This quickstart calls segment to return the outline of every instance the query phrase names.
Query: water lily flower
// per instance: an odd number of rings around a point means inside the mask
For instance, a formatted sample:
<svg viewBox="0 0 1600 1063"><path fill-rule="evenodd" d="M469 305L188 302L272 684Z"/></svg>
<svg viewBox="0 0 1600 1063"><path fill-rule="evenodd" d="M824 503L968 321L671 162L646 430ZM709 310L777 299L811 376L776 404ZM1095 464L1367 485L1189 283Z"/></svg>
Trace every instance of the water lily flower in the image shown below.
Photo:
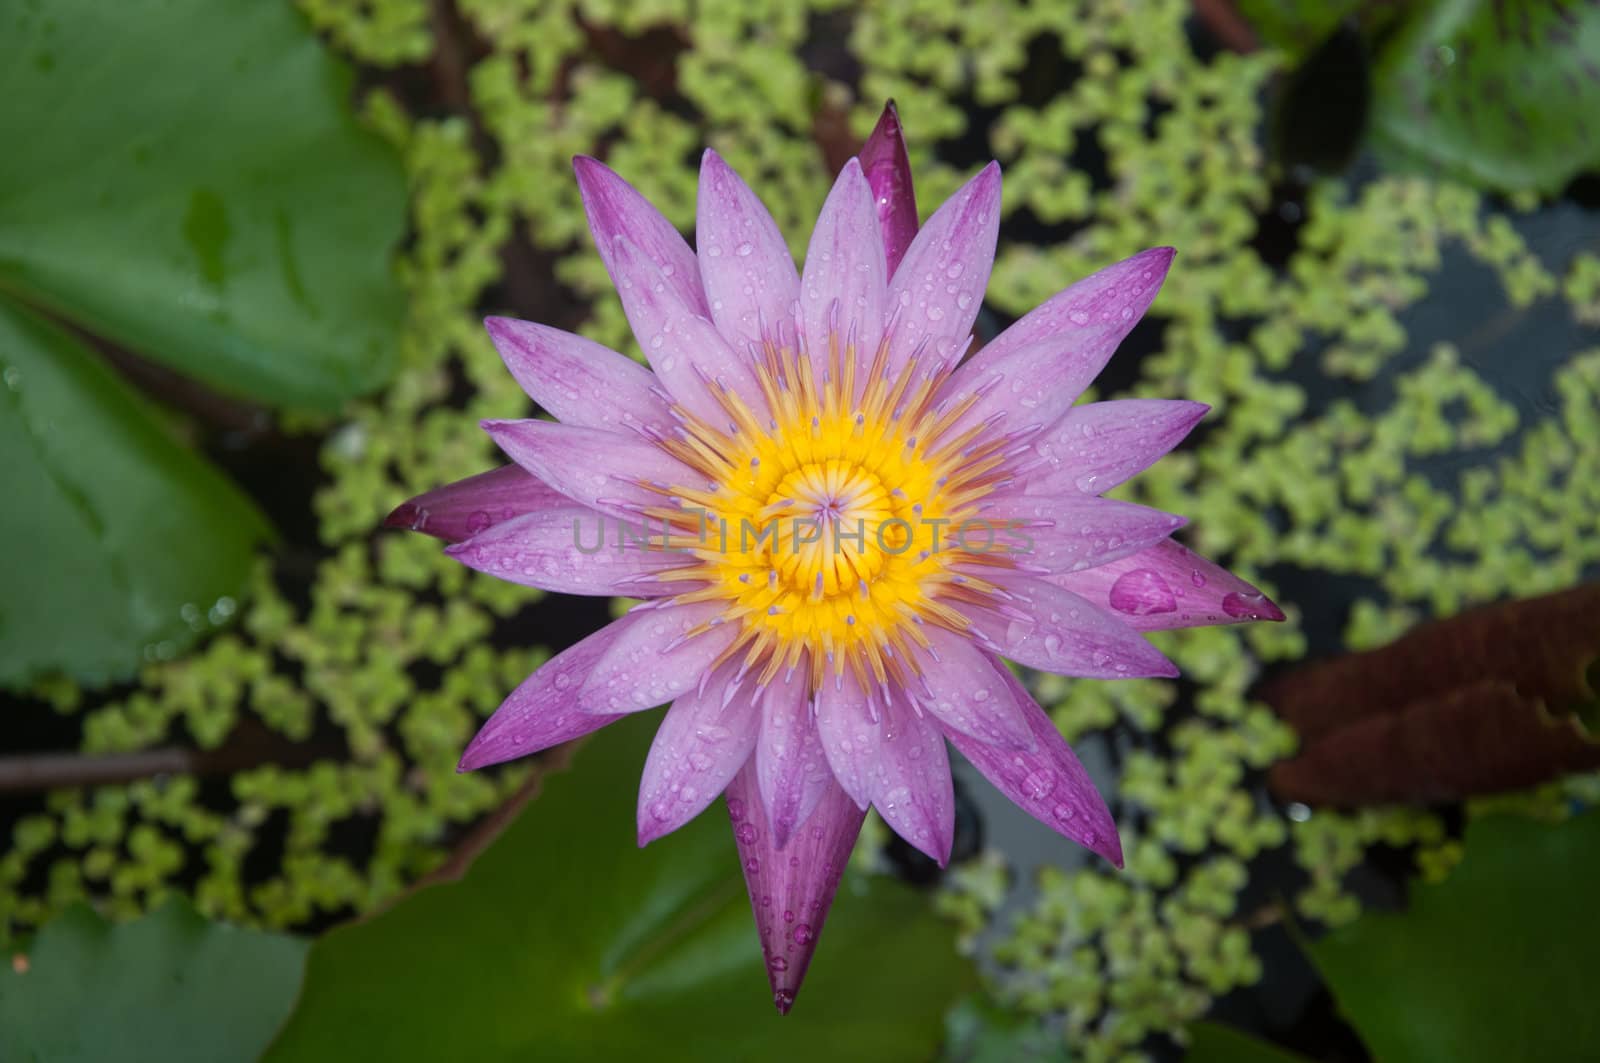
<svg viewBox="0 0 1600 1063"><path fill-rule="evenodd" d="M905 143L891 107L861 152L840 171L816 224L800 271L764 204L714 150L703 154L694 249L629 183L592 158L574 163L590 228L650 369L590 340L541 325L493 317L486 326L513 376L553 420L491 420L483 427L515 464L419 496L388 520L452 541L446 552L473 569L549 591L646 599L630 613L551 659L515 690L464 751L462 771L521 757L594 731L624 714L670 703L643 768L636 823L641 846L675 830L725 795L778 1009L791 1007L867 808L941 865L952 850L954 811L948 742L1023 810L1120 867L1116 823L1067 743L1005 663L1097 680L1178 674L1142 636L1146 630L1283 617L1255 588L1170 540L1183 518L1102 495L1176 446L1207 411L1203 403L1141 399L1075 404L1155 297L1174 256L1170 248L1146 250L1064 289L967 358L996 249L1002 178L991 163L918 227Z"/></svg>

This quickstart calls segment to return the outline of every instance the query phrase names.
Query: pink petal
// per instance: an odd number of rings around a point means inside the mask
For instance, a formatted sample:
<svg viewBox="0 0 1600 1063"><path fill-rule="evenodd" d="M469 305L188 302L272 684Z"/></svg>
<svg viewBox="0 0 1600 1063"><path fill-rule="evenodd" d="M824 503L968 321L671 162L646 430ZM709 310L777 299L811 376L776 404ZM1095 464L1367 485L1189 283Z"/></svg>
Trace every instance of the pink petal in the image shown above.
<svg viewBox="0 0 1600 1063"><path fill-rule="evenodd" d="M1029 450L1018 458L1022 466L1017 476L1027 494L1060 495L1076 491L1099 495L1147 468L1182 441L1210 408L1204 403L1177 400L1127 399L1086 404L1072 408L1045 432L1030 441Z"/></svg>
<svg viewBox="0 0 1600 1063"><path fill-rule="evenodd" d="M546 662L510 694L467 746L457 768L464 772L532 754L588 734L613 721L616 717L591 713L579 707L577 693L595 664L638 619L629 615L599 630Z"/></svg>
<svg viewBox="0 0 1600 1063"><path fill-rule="evenodd" d="M669 496L644 484L661 488L700 484L704 479L653 443L636 435L567 425L539 420L488 420L481 424L498 446L518 464L568 498L615 517L640 523L640 510L665 505Z"/></svg>
<svg viewBox="0 0 1600 1063"><path fill-rule="evenodd" d="M808 247L800 287L800 310L804 341L815 377L820 381L830 362L830 342L836 340L841 348L853 338L859 390L880 342L884 325L887 273L882 240L871 238L878 232L872 193L857 159L851 158L841 170L820 213Z"/></svg>
<svg viewBox="0 0 1600 1063"><path fill-rule="evenodd" d="M629 713L673 701L697 685L719 655L731 644L737 633L737 624L717 624L691 636L692 632L719 618L724 606L718 601L681 605L668 604L635 610L637 622L628 626L602 657L597 659L578 696L585 710L605 714Z"/></svg>
<svg viewBox="0 0 1600 1063"><path fill-rule="evenodd" d="M893 275L918 229L918 218L908 153L896 106L891 100L886 106L876 125L860 151L860 162L874 197L889 276Z"/></svg>
<svg viewBox="0 0 1600 1063"><path fill-rule="evenodd" d="M1036 740L1034 751L999 748L957 733L949 733L950 741L992 784L1023 810L1064 836L1096 852L1119 868L1124 864L1116 824L1093 783L1052 721L1008 671L1004 676L1018 703L1023 706L1025 719Z"/></svg>
<svg viewBox="0 0 1600 1063"><path fill-rule="evenodd" d="M703 315L708 312L696 257L675 227L624 179L595 159L580 155L573 162L583 204L599 254L613 279L620 286L619 271L614 257L617 238L625 235L648 262L653 279L671 289L680 303Z"/></svg>
<svg viewBox="0 0 1600 1063"><path fill-rule="evenodd" d="M930 625L924 632L931 644L932 653L919 655L918 665L926 696L913 694L924 709L945 727L984 742L1026 747L1031 746L1032 737L999 677L992 656L975 646L968 638Z"/></svg>
<svg viewBox="0 0 1600 1063"><path fill-rule="evenodd" d="M758 413L765 411L765 401L753 371L748 352L735 352L703 310L683 301L677 290L662 284L651 261L643 255L628 236L617 236L612 248L617 288L632 329L658 379L679 403L716 427L727 423L728 415L711 391L715 385L737 392Z"/></svg>
<svg viewBox="0 0 1600 1063"><path fill-rule="evenodd" d="M1240 623L1253 620L1283 621L1284 613L1252 585L1175 542L1168 539L1104 565L1077 572L1054 574L1044 578L1112 612L1125 626L1142 631L1194 626Z"/></svg>
<svg viewBox="0 0 1600 1063"><path fill-rule="evenodd" d="M822 749L802 673L790 682L775 680L764 692L756 759L758 786L776 850L784 850L796 826L807 819L833 778Z"/></svg>
<svg viewBox="0 0 1600 1063"><path fill-rule="evenodd" d="M563 423L585 427L614 429L645 426L663 432L673 425L667 405L658 394L650 372L623 355L586 338L535 323L500 317L489 317L484 324L511 374L532 400Z"/></svg>
<svg viewBox="0 0 1600 1063"><path fill-rule="evenodd" d="M940 389L938 402L947 409L971 400L971 405L945 430L944 439L954 439L978 424L987 423L1008 434L1023 435L1045 429L1065 416L1093 378L1073 379L1073 359L1060 340L1051 339L1018 348L997 357L991 357L987 348L956 370Z"/></svg>
<svg viewBox="0 0 1600 1063"><path fill-rule="evenodd" d="M679 828L695 817L719 795L750 758L758 732L759 721L755 701L747 696L724 697L733 669L726 665L718 669L703 691L684 694L669 708L654 739L643 770L637 815L638 841L640 847Z"/></svg>
<svg viewBox="0 0 1600 1063"><path fill-rule="evenodd" d="M1066 354L1061 368L1079 392L1091 382L1125 336L1142 317L1159 290L1176 252L1170 247L1149 249L1097 272L1068 287L1025 315L983 348L973 360L998 358L1016 349L1045 340L1059 340Z"/></svg>
<svg viewBox="0 0 1600 1063"><path fill-rule="evenodd" d="M875 695L872 705L848 670L839 683L830 675L818 695L817 721L825 755L840 785L859 805L872 804L895 832L943 866L948 859L954 835L953 784L943 738L933 723L918 716L902 694L886 699Z"/></svg>
<svg viewBox="0 0 1600 1063"><path fill-rule="evenodd" d="M984 528L995 529L996 551L1016 555L1017 562L1033 573L1073 572L1109 562L1156 544L1185 523L1184 518L1136 504L1077 493L1066 496L1042 497L1005 492L994 495L980 522L985 527L973 531L965 525L961 540L970 550L984 544Z"/></svg>
<svg viewBox="0 0 1600 1063"><path fill-rule="evenodd" d="M938 367L950 365L964 353L983 299L994 260L1000 213L1001 176L998 164L992 162L940 207L914 238L889 284L887 307L896 317L890 336L889 373L893 377L926 342L928 355Z"/></svg>
<svg viewBox="0 0 1600 1063"><path fill-rule="evenodd" d="M1176 677L1180 671L1135 631L1105 609L1076 594L1041 580L1013 576L1004 583L1005 590L1014 596L1003 617L995 611L975 610L978 629L993 643L1000 654L1030 668L1053 673L1091 678L1114 679L1157 676Z"/></svg>
<svg viewBox="0 0 1600 1063"><path fill-rule="evenodd" d="M860 831L864 813L835 785L828 785L811 814L794 833L786 850L780 854L759 811L761 800L754 765L748 763L726 790L727 803L777 1010L787 1014L798 993L838 885Z"/></svg>
<svg viewBox="0 0 1600 1063"><path fill-rule="evenodd" d="M567 497L515 464L466 478L421 494L397 507L384 521L385 526L411 529L451 542L464 540L498 523L544 507L564 503Z"/></svg>
<svg viewBox="0 0 1600 1063"><path fill-rule="evenodd" d="M703 154L699 182L696 242L700 272L715 327L742 352L746 343L760 344L778 323L790 319L799 288L798 273L778 227L761 201L732 168L711 149Z"/></svg>
<svg viewBox="0 0 1600 1063"><path fill-rule="evenodd" d="M667 568L681 567L694 559L685 553L663 549L664 538L659 529L647 535L635 528L641 543L623 533L615 519L562 498L560 503L495 525L468 540L447 548L446 553L469 567L504 580L559 593L648 597L663 592L643 578Z"/></svg>

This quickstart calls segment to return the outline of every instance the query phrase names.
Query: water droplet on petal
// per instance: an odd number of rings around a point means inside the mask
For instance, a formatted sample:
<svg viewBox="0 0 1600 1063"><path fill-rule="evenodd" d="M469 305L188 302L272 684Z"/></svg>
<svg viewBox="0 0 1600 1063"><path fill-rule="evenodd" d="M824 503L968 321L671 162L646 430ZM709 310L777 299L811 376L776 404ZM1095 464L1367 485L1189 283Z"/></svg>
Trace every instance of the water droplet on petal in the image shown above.
<svg viewBox="0 0 1600 1063"><path fill-rule="evenodd" d="M1267 601L1263 594L1243 594L1236 592L1230 592L1223 597L1221 605L1223 610L1228 616L1238 619L1262 619L1270 615L1265 608Z"/></svg>
<svg viewBox="0 0 1600 1063"><path fill-rule="evenodd" d="M1177 608L1176 598L1171 587L1160 574L1150 569L1135 569L1120 575L1109 590L1109 603L1113 609L1126 614L1140 616L1172 612Z"/></svg>
<svg viewBox="0 0 1600 1063"><path fill-rule="evenodd" d="M1023 790L1030 797L1036 800L1041 799L1048 795L1054 788L1056 781L1054 773L1042 768L1029 773L1023 780Z"/></svg>

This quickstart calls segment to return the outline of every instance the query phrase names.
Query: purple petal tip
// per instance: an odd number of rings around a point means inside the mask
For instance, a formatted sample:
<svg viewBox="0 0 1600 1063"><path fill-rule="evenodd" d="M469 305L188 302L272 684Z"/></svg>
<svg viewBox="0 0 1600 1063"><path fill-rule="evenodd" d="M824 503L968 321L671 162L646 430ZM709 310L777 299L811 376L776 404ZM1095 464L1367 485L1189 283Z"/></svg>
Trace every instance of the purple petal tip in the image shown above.
<svg viewBox="0 0 1600 1063"><path fill-rule="evenodd" d="M389 528L397 528L412 530L416 528L420 514L420 510L413 501L407 501L399 505L384 518L382 526Z"/></svg>

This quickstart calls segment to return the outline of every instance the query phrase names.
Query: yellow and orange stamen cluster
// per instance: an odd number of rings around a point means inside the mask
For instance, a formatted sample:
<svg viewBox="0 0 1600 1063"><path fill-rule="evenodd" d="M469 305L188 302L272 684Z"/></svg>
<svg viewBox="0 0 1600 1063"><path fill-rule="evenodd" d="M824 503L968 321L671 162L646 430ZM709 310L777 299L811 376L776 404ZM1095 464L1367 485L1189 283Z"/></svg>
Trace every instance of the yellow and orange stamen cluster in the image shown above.
<svg viewBox="0 0 1600 1063"><path fill-rule="evenodd" d="M655 488L671 501L648 512L690 547L691 562L656 575L657 581L690 584L672 602L724 602L723 612L688 638L719 624L738 623L741 631L715 664L736 661L739 681L753 672L759 689L780 674L807 673L813 695L830 674L839 682L848 670L867 692L904 688L916 675L914 646L928 651L925 623L968 633L967 603L1006 611L1007 594L983 576L1016 563L996 531L1005 524L981 515L980 502L1007 479L1007 448L1016 443L985 422L957 429L979 395L943 407L935 398L946 373L928 373L913 356L893 378L887 371L889 341L881 342L865 375L860 374L853 344L833 333L821 381L798 343L767 341L754 366L770 417L765 422L740 395L714 381L706 385L729 419L719 428L677 405L678 437L657 439L659 445L704 476L707 488L678 485Z"/></svg>

